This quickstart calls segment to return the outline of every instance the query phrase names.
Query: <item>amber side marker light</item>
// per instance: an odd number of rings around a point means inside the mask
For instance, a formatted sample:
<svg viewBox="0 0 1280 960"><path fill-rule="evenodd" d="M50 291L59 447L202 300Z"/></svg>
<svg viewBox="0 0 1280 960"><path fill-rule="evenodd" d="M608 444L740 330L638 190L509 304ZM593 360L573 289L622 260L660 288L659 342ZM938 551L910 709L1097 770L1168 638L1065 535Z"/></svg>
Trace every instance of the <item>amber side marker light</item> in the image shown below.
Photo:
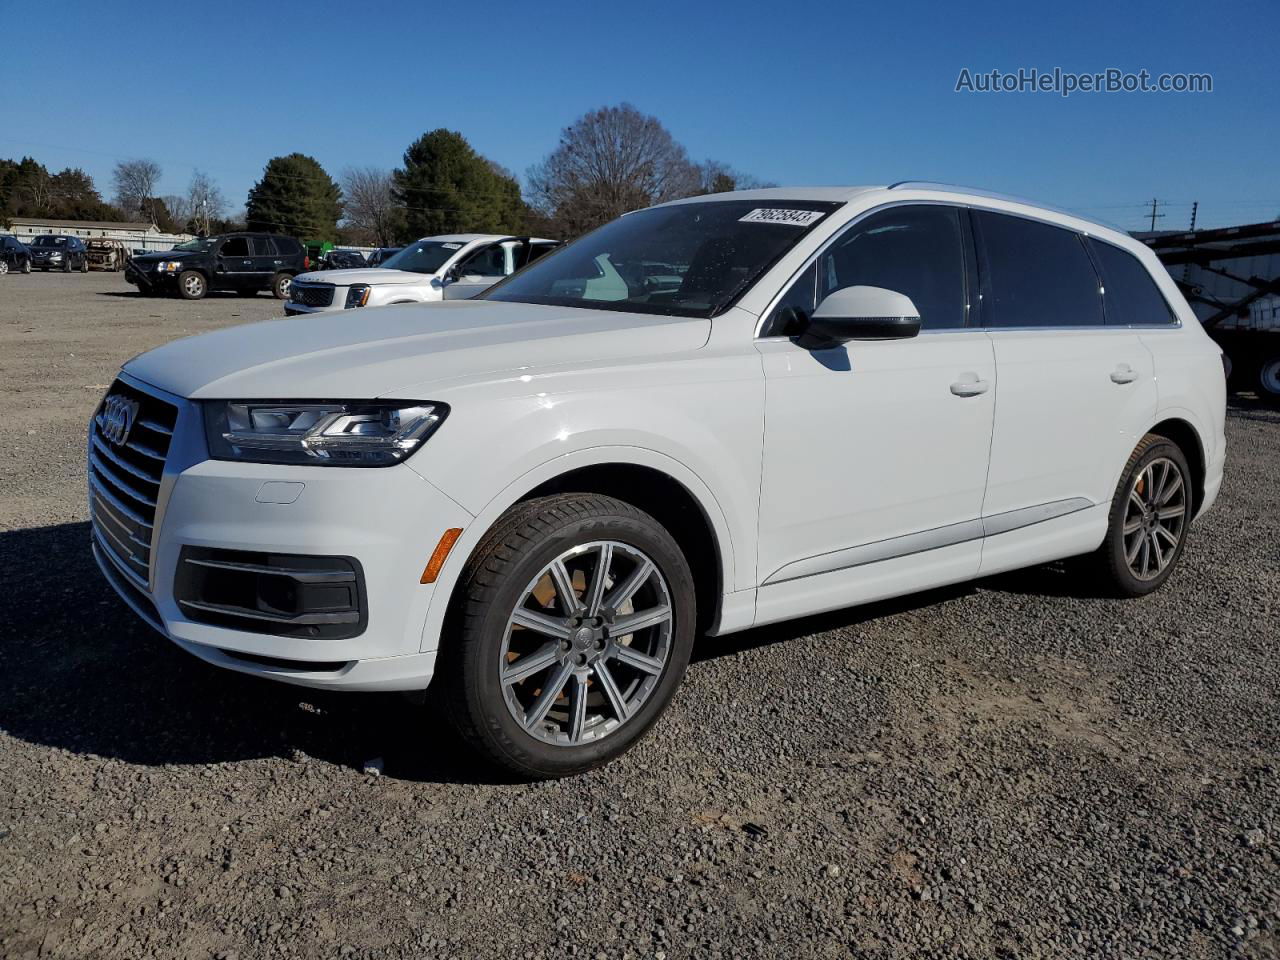
<svg viewBox="0 0 1280 960"><path fill-rule="evenodd" d="M450 528L445 531L432 554L421 576L420 583L425 584L434 583L450 552L462 532L462 528Z"/></svg>

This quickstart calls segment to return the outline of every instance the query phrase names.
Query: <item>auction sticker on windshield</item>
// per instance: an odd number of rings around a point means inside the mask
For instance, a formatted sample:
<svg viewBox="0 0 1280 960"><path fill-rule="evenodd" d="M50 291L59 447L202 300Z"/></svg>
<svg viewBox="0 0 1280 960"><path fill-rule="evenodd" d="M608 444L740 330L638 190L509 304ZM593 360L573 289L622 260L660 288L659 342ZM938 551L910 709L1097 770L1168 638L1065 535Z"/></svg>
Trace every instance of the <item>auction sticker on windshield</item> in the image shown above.
<svg viewBox="0 0 1280 960"><path fill-rule="evenodd" d="M758 208L740 218L740 222L774 223L807 227L823 217L825 212L821 211L774 208Z"/></svg>

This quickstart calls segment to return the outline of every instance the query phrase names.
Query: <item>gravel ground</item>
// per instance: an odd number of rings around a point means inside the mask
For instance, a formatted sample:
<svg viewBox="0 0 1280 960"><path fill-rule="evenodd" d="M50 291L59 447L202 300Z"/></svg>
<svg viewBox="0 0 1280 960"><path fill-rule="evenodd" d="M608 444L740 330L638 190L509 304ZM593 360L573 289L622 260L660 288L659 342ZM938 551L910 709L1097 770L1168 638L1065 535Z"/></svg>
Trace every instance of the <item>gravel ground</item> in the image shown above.
<svg viewBox="0 0 1280 960"><path fill-rule="evenodd" d="M1277 470L1280 466L1280 416L1243 401L1230 412L1228 478L1217 508L1195 528L1180 569L1160 593L1141 601L1097 600L1060 566L701 643L683 689L654 732L622 760L582 778L536 785L494 782L444 735L429 708L397 696L318 695L209 668L139 626L102 583L88 555L81 455L85 420L120 362L169 338L278 314L269 297L186 302L132 297L118 275L0 277L0 391L9 414L0 426L0 750L0 955L7 957L952 957L1274 957L1280 954L1280 689Z"/></svg>

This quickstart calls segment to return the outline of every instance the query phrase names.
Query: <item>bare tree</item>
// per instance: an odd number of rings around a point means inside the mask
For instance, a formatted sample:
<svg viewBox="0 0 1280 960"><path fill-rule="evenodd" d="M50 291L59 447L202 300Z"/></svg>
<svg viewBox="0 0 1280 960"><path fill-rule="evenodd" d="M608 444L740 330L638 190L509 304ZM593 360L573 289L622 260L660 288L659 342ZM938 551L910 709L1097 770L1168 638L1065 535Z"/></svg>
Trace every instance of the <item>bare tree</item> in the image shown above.
<svg viewBox="0 0 1280 960"><path fill-rule="evenodd" d="M208 175L197 169L193 172L185 200L191 225L198 234L207 235L211 232L211 221L223 219L227 206L226 201L217 185Z"/></svg>
<svg viewBox="0 0 1280 960"><path fill-rule="evenodd" d="M745 190L776 186L776 184L759 180L754 176L737 171L724 162L710 159L697 166L700 185L698 192L707 194Z"/></svg>
<svg viewBox="0 0 1280 960"><path fill-rule="evenodd" d="M393 243L399 228L404 221L403 210L395 199L393 178L390 171L374 167L344 169L341 178L344 218L348 226L380 246L387 246Z"/></svg>
<svg viewBox="0 0 1280 960"><path fill-rule="evenodd" d="M187 225L192 216L192 211L188 200L185 196L173 195L159 198L168 214L171 221L182 229L187 229Z"/></svg>
<svg viewBox="0 0 1280 960"><path fill-rule="evenodd" d="M686 152L655 117L645 115L626 102L620 106L600 108L585 115L563 131L558 147L541 163L531 168L528 174L534 208L558 221L566 233L581 233L629 211L699 192L700 180L698 168L690 162Z"/></svg>
<svg viewBox="0 0 1280 960"><path fill-rule="evenodd" d="M157 222L157 210L155 193L162 174L160 164L148 159L131 159L117 163L113 172L116 205L128 215L147 217L153 224Z"/></svg>

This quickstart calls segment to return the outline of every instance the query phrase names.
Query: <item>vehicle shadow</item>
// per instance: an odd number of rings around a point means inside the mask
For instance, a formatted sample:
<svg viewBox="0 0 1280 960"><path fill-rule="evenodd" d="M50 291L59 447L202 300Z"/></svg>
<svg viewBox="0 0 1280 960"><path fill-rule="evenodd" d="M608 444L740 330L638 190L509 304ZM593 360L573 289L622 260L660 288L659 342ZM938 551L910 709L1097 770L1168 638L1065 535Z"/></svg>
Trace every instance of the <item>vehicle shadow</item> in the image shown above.
<svg viewBox="0 0 1280 960"><path fill-rule="evenodd" d="M103 297L120 298L139 300L155 299L160 300L175 300L182 299L175 293L167 293L159 294L153 297L134 289L126 290L96 291L96 295ZM253 299L246 296L242 297L235 292L221 291L208 291L203 299Z"/></svg>
<svg viewBox="0 0 1280 960"><path fill-rule="evenodd" d="M387 775L411 780L476 783L509 782L465 753L454 737L437 735L441 717L425 704L397 694L354 694L307 690L212 667L182 651L141 622L108 587L90 554L87 522L0 532L0 566L6 581L0 605L0 730L27 742L145 765L197 765L267 757L295 758L304 755L357 769L370 759L383 758Z"/></svg>

